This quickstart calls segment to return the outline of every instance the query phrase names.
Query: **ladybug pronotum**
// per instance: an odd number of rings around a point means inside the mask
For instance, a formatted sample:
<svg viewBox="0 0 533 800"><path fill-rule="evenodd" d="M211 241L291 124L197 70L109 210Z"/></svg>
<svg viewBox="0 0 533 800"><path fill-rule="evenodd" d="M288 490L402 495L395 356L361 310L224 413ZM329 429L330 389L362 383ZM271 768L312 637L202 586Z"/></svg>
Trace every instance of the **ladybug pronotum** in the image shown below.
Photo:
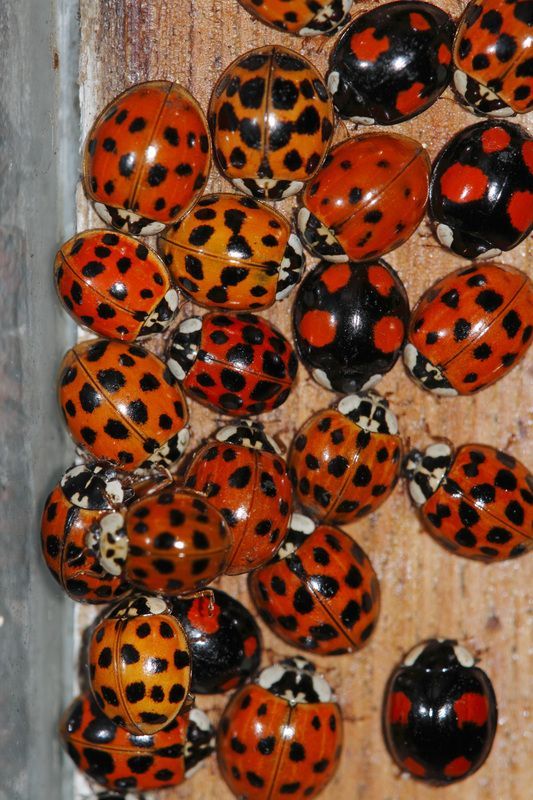
<svg viewBox="0 0 533 800"><path fill-rule="evenodd" d="M449 784L467 777L476 771L488 757L496 731L497 711L495 694L490 680L484 671L475 666L475 659L467 649L453 640L433 639L414 647L393 672L386 689L383 716L383 726L388 749L400 768L415 778L438 785Z"/></svg>

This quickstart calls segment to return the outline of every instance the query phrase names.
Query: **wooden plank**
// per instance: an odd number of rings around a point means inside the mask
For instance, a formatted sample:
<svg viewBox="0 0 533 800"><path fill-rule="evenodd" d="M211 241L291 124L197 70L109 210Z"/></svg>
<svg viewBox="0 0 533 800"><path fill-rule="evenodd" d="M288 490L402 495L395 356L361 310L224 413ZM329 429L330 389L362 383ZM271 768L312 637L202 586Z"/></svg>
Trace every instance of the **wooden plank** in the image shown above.
<svg viewBox="0 0 533 800"><path fill-rule="evenodd" d="M423 800L434 797L433 790L400 776L384 747L379 723L384 684L400 655L421 639L437 635L458 638L477 653L493 681L499 701L500 721L493 751L485 767L467 781L446 790L446 800L524 800L529 792L531 754L527 749L529 651L531 643L526 616L532 573L528 560L489 566L450 556L423 533L402 485L379 512L349 529L370 555L381 581L383 606L378 628L368 647L359 655L317 660L337 692L345 717L346 744L339 772L322 796L326 799L346 796L368 800ZM303 40L275 32L250 17L234 0L81 0L81 52L80 75L82 129L85 133L99 108L125 87L138 80L172 78L187 87L206 110L214 80L235 57L250 48L279 42L304 54L324 72L333 40ZM517 368L507 379L472 398L438 399L414 387L399 363L378 387L388 396L407 443L422 447L433 437L446 436L456 444L479 441L508 449L521 460L527 460L531 412L531 359ZM432 281L465 263L436 244L426 220L406 244L386 258L401 274L412 304ZM433 158L452 134L477 120L457 105L448 89L430 110L410 122L392 128L424 142ZM295 429L313 412L332 403L334 395L317 387L301 368L295 392L283 407L263 418L270 431L278 433L288 446ZM214 758L194 779L164 797L227 800L231 795L219 777ZM190 402L194 444L223 421ZM290 299L266 313L269 318L290 336ZM265 643L264 664L289 653L290 649L268 634L263 625ZM531 262L531 243L524 243L502 259L526 270ZM220 585L248 605L245 577L224 579ZM97 225L97 219L79 193L79 228ZM198 703L216 719L225 702L224 698L203 698ZM230 186L213 169L208 189L230 191ZM458 17L466 3L441 1L436 4ZM354 130L339 124L337 140ZM182 309L185 316L199 311L189 303ZM288 200L279 207L289 213L295 202ZM369 2L357 4L357 12L375 6Z"/></svg>

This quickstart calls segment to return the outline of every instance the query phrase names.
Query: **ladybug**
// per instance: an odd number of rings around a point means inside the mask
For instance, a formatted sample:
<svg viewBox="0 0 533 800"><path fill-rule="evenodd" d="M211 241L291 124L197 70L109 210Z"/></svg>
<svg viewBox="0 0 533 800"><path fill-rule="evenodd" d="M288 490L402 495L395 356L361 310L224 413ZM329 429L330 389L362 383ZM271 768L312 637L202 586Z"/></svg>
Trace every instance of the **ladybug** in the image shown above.
<svg viewBox="0 0 533 800"><path fill-rule="evenodd" d="M134 85L112 100L98 116L87 137L83 157L83 180L86 193L93 202L96 212L105 222L134 234L151 235L159 232L183 215L196 202L203 190L210 167L210 143L205 117L197 102L185 88L169 81L152 81Z"/></svg>
<svg viewBox="0 0 533 800"><path fill-rule="evenodd" d="M497 705L492 683L484 671L475 666L475 659L467 649L453 640L431 639L415 647L405 658L402 664L394 670L388 684L385 696L383 719L386 743L390 753L400 768L415 778L434 784L449 784L467 777L480 768L488 756L495 736L497 721Z"/></svg>
<svg viewBox="0 0 533 800"><path fill-rule="evenodd" d="M241 421L236 425L226 427L217 432L215 439L207 442L195 455L187 471L185 478L186 485L204 494L223 515L233 534L233 547L226 574L239 574L257 568L271 559L280 545L287 530L292 503L292 490L285 462L275 441L267 435L260 424Z"/></svg>
<svg viewBox="0 0 533 800"><path fill-rule="evenodd" d="M447 144L434 161L430 184L429 205L430 218L440 243L457 254L469 259L494 257L513 248L528 236L533 227L533 139L524 128L506 121L485 121L460 130Z"/></svg>
<svg viewBox="0 0 533 800"><path fill-rule="evenodd" d="M121 577L122 569L117 570L110 564L103 565L99 557L97 534L106 518L110 520L133 495L114 469L96 465L82 465L69 468L47 498L42 515L41 528L41 540L44 559L52 575L72 600L95 604L106 603L119 598L130 589Z"/></svg>
<svg viewBox="0 0 533 800"><path fill-rule="evenodd" d="M99 339L79 343L66 353L60 368L59 387L59 402L68 428L75 442L97 460L105 461L123 470L132 471L139 467L170 466L181 456L189 441L188 412L185 399L171 372L159 358L138 345Z"/></svg>
<svg viewBox="0 0 533 800"><path fill-rule="evenodd" d="M317 674L314 665L299 657L285 659L263 670L252 684L243 687L234 694L223 713L217 733L217 751L219 767L223 778L235 796L247 800L282 800L287 796L299 800L316 797L331 779L337 769L342 748L343 728L341 713L330 686L322 676Z"/></svg>
<svg viewBox="0 0 533 800"><path fill-rule="evenodd" d="M277 45L271 45L246 52L230 64L216 83L210 104L208 117L213 138L215 159L221 172L237 189L260 199L278 200L296 194L316 173L327 152L333 133L333 109L331 99L321 76L311 62L293 50Z"/></svg>
<svg viewBox="0 0 533 800"><path fill-rule="evenodd" d="M192 491L171 486L166 486L130 504L124 518L117 522L123 531L113 538L120 540L126 532L125 555L119 554L121 563L125 563L125 577L131 585L143 591L172 595L198 591L225 571L232 549L232 535L221 513L202 496ZM112 555L102 542L100 548L107 561L112 561ZM116 541L111 546L117 553Z"/></svg>
<svg viewBox="0 0 533 800"><path fill-rule="evenodd" d="M533 330L533 284L526 274L508 266L495 264L483 263L454 271L436 283L423 294L411 318L408 339L403 355L409 373L418 384L438 395L472 394L502 378L525 354L530 344Z"/></svg>
<svg viewBox="0 0 533 800"><path fill-rule="evenodd" d="M200 597L190 599L176 598L171 599L173 612L177 617L186 633L191 654L192 668L191 692L201 694L217 694L240 687L249 677L255 674L259 666L261 657L261 638L259 629L252 615L239 601L217 589L212 589L212 599Z"/></svg>
<svg viewBox="0 0 533 800"><path fill-rule="evenodd" d="M289 396L297 372L298 362L290 343L275 327L260 317L249 313L227 314L212 312L202 318L193 316L181 322L171 339L167 362L171 372L182 384L183 389L198 402L220 413L232 416L246 416L265 412L280 407Z"/></svg>
<svg viewBox="0 0 533 800"><path fill-rule="evenodd" d="M333 148L315 177L306 188L298 215L298 225L304 243L314 256L335 262L371 260L392 250L407 240L419 225L424 215L428 194L430 162L424 146L413 139L397 134L383 133L368 133L345 140Z"/></svg>
<svg viewBox="0 0 533 800"><path fill-rule="evenodd" d="M387 401L374 392L361 395L352 394L344 397L332 408L319 411L307 420L294 437L288 460L290 475L298 503L315 518L342 525L348 524L379 508L392 492L399 478L402 458L402 444L395 415L390 411Z"/></svg>
<svg viewBox="0 0 533 800"><path fill-rule="evenodd" d="M289 294L300 279L304 264L303 248L299 239L293 232L285 217L252 198L231 194L214 194L203 197L192 211L159 238L159 249L179 289L194 302L205 307L219 307L237 311L242 310L266 309Z"/></svg>
<svg viewBox="0 0 533 800"><path fill-rule="evenodd" d="M163 729L179 714L187 698L191 678L190 653L186 635L180 623L172 614L170 605L162 598L139 595L122 601L113 607L107 616L93 630L89 646L89 671L91 688L95 699L102 712L115 724L123 727L131 734L151 735Z"/></svg>
<svg viewBox="0 0 533 800"><path fill-rule="evenodd" d="M60 723L60 736L63 746L78 768L93 780L106 787L120 791L120 795L98 795L98 800L120 798L127 800L122 793L129 789L135 792L145 791L180 785L214 750L214 729L205 713L195 708L188 712L184 712L158 732L150 734L131 734L103 715L91 695L87 693L76 698L65 712Z"/></svg>
<svg viewBox="0 0 533 800"><path fill-rule="evenodd" d="M242 6L253 15L263 22L278 30L306 37L331 34L348 20L353 0L288 0L239 0Z"/></svg>
<svg viewBox="0 0 533 800"><path fill-rule="evenodd" d="M341 117L358 123L388 125L405 121L421 113L434 103L450 82L452 73L452 50L455 27L449 15L434 5L417 1L387 3L360 15L346 28L333 50L327 84L332 95L335 108Z"/></svg>
<svg viewBox="0 0 533 800"><path fill-rule="evenodd" d="M56 256L54 268L55 285L61 302L77 323L103 337L128 341L162 332L171 322L178 310L178 294L171 284L168 271L159 256L139 240L122 233L99 229L77 234L61 246Z"/></svg>
<svg viewBox="0 0 533 800"><path fill-rule="evenodd" d="M321 386L334 391L347 394L371 388L394 366L401 352L409 323L409 306L406 291L396 271L384 261L363 264L349 263L331 264L324 261L308 273L297 293L293 308L294 341L300 359Z"/></svg>
<svg viewBox="0 0 533 800"><path fill-rule="evenodd" d="M525 113L533 107L533 78L531 70L531 46L533 22L530 4L527 0L473 0L467 7L460 21L454 47L454 86L461 100L475 113L496 116L509 116L515 113Z"/></svg>
<svg viewBox="0 0 533 800"><path fill-rule="evenodd" d="M250 593L261 618L274 633L290 645L320 655L340 655L357 651L364 647L375 629L380 607L380 593L378 580L370 560L359 545L350 536L340 529L325 523L316 525L309 517L293 513L289 532L273 561L252 573L249 580Z"/></svg>
<svg viewBox="0 0 533 800"><path fill-rule="evenodd" d="M405 471L412 500L418 508L423 522L431 535L448 550L464 557L490 562L521 556L533 548L533 477L524 465L512 456L487 445L474 444L461 446L455 452L446 442L428 446L423 453L414 449L406 459Z"/></svg>

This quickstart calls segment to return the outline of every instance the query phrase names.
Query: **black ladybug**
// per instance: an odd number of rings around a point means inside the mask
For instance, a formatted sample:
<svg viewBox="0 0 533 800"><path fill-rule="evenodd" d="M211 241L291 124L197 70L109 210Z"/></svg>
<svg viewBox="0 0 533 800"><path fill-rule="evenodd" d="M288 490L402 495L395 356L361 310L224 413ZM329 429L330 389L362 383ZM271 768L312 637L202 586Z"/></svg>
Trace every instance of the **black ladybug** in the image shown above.
<svg viewBox="0 0 533 800"><path fill-rule="evenodd" d="M383 718L384 734L389 751L402 770L409 772L414 777L435 784L445 784L458 781L472 774L484 763L491 749L497 725L497 708L495 694L490 680L484 671L475 666L474 657L456 641L432 639L417 646L405 658L403 664L393 672L386 691Z"/></svg>
<svg viewBox="0 0 533 800"><path fill-rule="evenodd" d="M211 589L205 595L190 599L171 598L173 612L183 627L187 636L192 659L192 675L191 692L198 694L211 694L222 693L239 687L258 670L261 657L261 639L258 627L249 611L239 602L221 590ZM208 596L212 592L212 599Z"/></svg>

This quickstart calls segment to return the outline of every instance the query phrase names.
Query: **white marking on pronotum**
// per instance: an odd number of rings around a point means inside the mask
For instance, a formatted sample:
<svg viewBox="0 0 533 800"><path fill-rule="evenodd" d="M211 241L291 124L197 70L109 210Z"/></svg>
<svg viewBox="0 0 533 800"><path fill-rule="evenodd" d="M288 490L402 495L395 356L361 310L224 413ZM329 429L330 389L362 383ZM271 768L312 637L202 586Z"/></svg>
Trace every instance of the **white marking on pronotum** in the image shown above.
<svg viewBox="0 0 533 800"><path fill-rule="evenodd" d="M502 251L496 248L492 248L481 254L474 259L476 261L486 260L490 259L495 258L501 255Z"/></svg>
<svg viewBox="0 0 533 800"><path fill-rule="evenodd" d="M304 182L300 181L292 181L286 189L282 192L282 198L286 198L294 195L301 191L304 186Z"/></svg>
<svg viewBox="0 0 533 800"><path fill-rule="evenodd" d="M437 237L441 244L442 244L446 247L451 248L453 241L454 236L451 227L443 223L438 223L436 230Z"/></svg>
<svg viewBox="0 0 533 800"><path fill-rule="evenodd" d="M404 659L403 664L405 666L410 666L414 664L417 659L421 654L424 650L427 644L419 644L412 649L408 653Z"/></svg>
<svg viewBox="0 0 533 800"><path fill-rule="evenodd" d="M315 529L315 523L311 518L305 515L296 512L291 515L288 528L303 533L309 536Z"/></svg>
<svg viewBox="0 0 533 800"><path fill-rule="evenodd" d="M233 178L232 182L237 189L249 196L253 196L253 192L248 187L243 180L238 178Z"/></svg>
<svg viewBox="0 0 533 800"><path fill-rule="evenodd" d="M202 319L199 317L194 317L194 316L184 320L179 326L178 330L182 333L188 334L200 330L202 327Z"/></svg>
<svg viewBox="0 0 533 800"><path fill-rule="evenodd" d="M168 359L167 364L173 375L181 382L186 376L185 372L181 366L177 361L173 359Z"/></svg>
<svg viewBox="0 0 533 800"><path fill-rule="evenodd" d="M332 386L330 381L326 373L322 370L318 368L312 369L312 376L319 384L327 389L332 390Z"/></svg>
<svg viewBox="0 0 533 800"><path fill-rule="evenodd" d="M454 645L453 649L456 657L460 664L465 667L469 668L474 666L475 660L473 656L464 646L460 645Z"/></svg>
<svg viewBox="0 0 533 800"><path fill-rule="evenodd" d="M178 301L179 303L177 291L173 289L171 289L165 294L164 298L168 305L171 311L174 312L178 307Z"/></svg>
<svg viewBox="0 0 533 800"><path fill-rule="evenodd" d="M340 76L338 71L332 71L329 75L327 81L328 89L333 96L337 92L340 80Z"/></svg>

